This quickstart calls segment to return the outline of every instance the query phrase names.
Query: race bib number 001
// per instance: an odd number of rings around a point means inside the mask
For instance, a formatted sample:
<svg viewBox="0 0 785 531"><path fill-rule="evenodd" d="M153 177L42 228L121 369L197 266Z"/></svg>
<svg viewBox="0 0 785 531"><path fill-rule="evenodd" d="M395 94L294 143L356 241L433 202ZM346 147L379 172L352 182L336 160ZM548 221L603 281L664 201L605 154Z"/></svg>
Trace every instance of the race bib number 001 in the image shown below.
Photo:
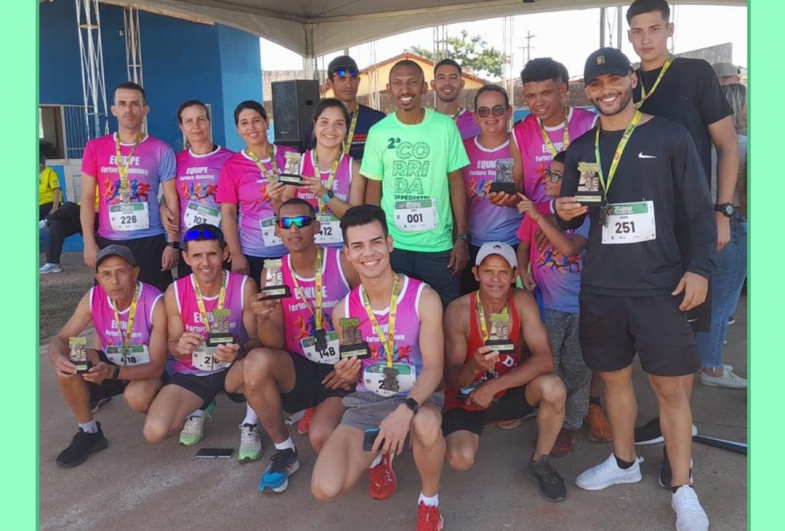
<svg viewBox="0 0 785 531"><path fill-rule="evenodd" d="M110 361L116 365L121 366L131 366L149 363L150 359L148 347L145 345L132 345L126 350L121 346L107 346L105 350L105 354Z"/></svg>
<svg viewBox="0 0 785 531"><path fill-rule="evenodd" d="M640 202L611 204L607 216L607 221L602 230L602 244L625 244L636 243L656 239L656 229L653 200Z"/></svg>
<svg viewBox="0 0 785 531"><path fill-rule="evenodd" d="M187 205L184 216L184 221L187 229L196 225L203 224L210 224L217 227L220 226L221 213L219 209L214 208L191 201Z"/></svg>
<svg viewBox="0 0 785 531"><path fill-rule="evenodd" d="M315 235L315 243L318 245L337 244L343 242L339 218L333 214L317 214L317 219L320 223L320 232Z"/></svg>
<svg viewBox="0 0 785 531"><path fill-rule="evenodd" d="M385 385L385 377L384 370L387 364L383 363L376 363L365 368L363 372L363 382L366 388L380 396L385 397L391 397L400 394L406 393L412 389L416 380L416 369L412 364L398 363L394 363L393 366L397 371L396 377L398 388L397 390L387 389Z"/></svg>
<svg viewBox="0 0 785 531"><path fill-rule="evenodd" d="M404 232L421 232L435 229L437 226L437 214L436 203L434 199L425 199L413 201L397 201L394 208L395 224L398 229Z"/></svg>
<svg viewBox="0 0 785 531"><path fill-rule="evenodd" d="M317 349L317 339L314 337L307 337L301 340L301 346L306 358L313 362L329 365L333 365L340 360L340 342L336 332L332 331L325 334L326 343L323 350Z"/></svg>
<svg viewBox="0 0 785 531"><path fill-rule="evenodd" d="M278 246L283 244L282 239L275 235L276 217L270 217L260 221L263 239L265 246L268 247Z"/></svg>
<svg viewBox="0 0 785 531"><path fill-rule="evenodd" d="M109 219L112 229L116 231L129 231L144 230L149 228L149 210L148 203L122 203L109 206Z"/></svg>

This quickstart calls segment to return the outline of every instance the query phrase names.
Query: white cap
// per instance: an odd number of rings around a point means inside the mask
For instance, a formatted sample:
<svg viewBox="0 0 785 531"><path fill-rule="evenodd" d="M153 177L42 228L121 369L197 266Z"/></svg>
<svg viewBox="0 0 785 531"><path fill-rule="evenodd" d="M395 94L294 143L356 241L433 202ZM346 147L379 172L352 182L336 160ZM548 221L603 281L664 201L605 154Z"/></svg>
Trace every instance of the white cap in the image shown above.
<svg viewBox="0 0 785 531"><path fill-rule="evenodd" d="M477 254L475 265L479 266L486 257L493 255L498 255L506 259L509 264L513 269L517 268L517 260L516 253L510 245L502 242L489 242L482 245Z"/></svg>

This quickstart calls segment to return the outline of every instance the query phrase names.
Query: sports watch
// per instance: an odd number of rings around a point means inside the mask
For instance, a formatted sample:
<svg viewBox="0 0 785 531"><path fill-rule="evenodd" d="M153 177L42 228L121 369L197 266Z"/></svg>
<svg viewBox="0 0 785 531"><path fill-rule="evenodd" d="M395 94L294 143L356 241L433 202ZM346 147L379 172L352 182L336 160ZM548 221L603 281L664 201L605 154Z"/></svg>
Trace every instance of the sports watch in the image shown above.
<svg viewBox="0 0 785 531"><path fill-rule="evenodd" d="M324 204L328 203L329 201L335 197L334 192L330 190L327 190L325 195L321 198L320 197L320 202Z"/></svg>
<svg viewBox="0 0 785 531"><path fill-rule="evenodd" d="M718 204L714 206L715 211L722 213L725 217L731 218L735 210L731 203L724 203L722 204Z"/></svg>
<svg viewBox="0 0 785 531"><path fill-rule="evenodd" d="M464 240L467 244L471 243L471 237L470 235L465 233L460 233L462 234L458 234L455 236L456 240Z"/></svg>
<svg viewBox="0 0 785 531"><path fill-rule="evenodd" d="M180 249L180 242L178 241L170 241L172 242L167 242L166 246L175 249Z"/></svg>
<svg viewBox="0 0 785 531"><path fill-rule="evenodd" d="M420 406L419 404L414 398L408 397L404 402L404 403L412 412L416 414L418 411Z"/></svg>

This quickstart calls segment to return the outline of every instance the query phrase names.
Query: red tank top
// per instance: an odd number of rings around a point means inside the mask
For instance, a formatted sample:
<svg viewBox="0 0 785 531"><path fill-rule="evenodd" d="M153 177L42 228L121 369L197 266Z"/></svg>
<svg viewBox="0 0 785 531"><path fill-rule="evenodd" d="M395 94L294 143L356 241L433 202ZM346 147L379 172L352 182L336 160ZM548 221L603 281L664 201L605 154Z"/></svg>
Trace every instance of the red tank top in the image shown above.
<svg viewBox="0 0 785 531"><path fill-rule="evenodd" d="M509 310L512 315L512 321L508 338L513 341L515 348L513 354L501 353L499 359L490 373L484 372L477 375L473 382L484 382L491 378L497 378L511 371L520 363L521 355L521 344L520 321L514 302L512 294L510 292L509 303ZM468 339L467 356L464 364L471 362L476 351L484 345L479 323L479 316L477 311L475 291L469 294L469 314L470 330ZM459 407L471 411L478 410L473 406L466 405L465 400L459 398L462 391L448 386L445 390L445 411ZM503 390L496 394L496 398L502 397L507 391Z"/></svg>

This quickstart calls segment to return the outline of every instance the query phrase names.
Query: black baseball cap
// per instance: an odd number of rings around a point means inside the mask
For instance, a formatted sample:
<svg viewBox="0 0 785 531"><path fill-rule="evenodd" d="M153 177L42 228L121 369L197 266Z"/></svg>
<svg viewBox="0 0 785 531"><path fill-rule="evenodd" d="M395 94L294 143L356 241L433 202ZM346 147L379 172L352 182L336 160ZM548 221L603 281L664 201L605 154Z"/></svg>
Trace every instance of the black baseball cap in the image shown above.
<svg viewBox="0 0 785 531"><path fill-rule="evenodd" d="M132 252L129 247L113 244L99 251L96 260L96 271L99 265L107 258L114 256L120 257L124 259L134 268L137 264Z"/></svg>
<svg viewBox="0 0 785 531"><path fill-rule="evenodd" d="M341 70L345 70L359 74L359 70L357 65L355 61L350 57L346 55L342 55L335 58L329 63L328 68L328 78L332 78L335 72Z"/></svg>
<svg viewBox="0 0 785 531"><path fill-rule="evenodd" d="M626 55L616 48L605 47L598 50L591 54L586 61L584 69L584 84L587 85L601 75L612 75L625 76L633 71L632 65Z"/></svg>

